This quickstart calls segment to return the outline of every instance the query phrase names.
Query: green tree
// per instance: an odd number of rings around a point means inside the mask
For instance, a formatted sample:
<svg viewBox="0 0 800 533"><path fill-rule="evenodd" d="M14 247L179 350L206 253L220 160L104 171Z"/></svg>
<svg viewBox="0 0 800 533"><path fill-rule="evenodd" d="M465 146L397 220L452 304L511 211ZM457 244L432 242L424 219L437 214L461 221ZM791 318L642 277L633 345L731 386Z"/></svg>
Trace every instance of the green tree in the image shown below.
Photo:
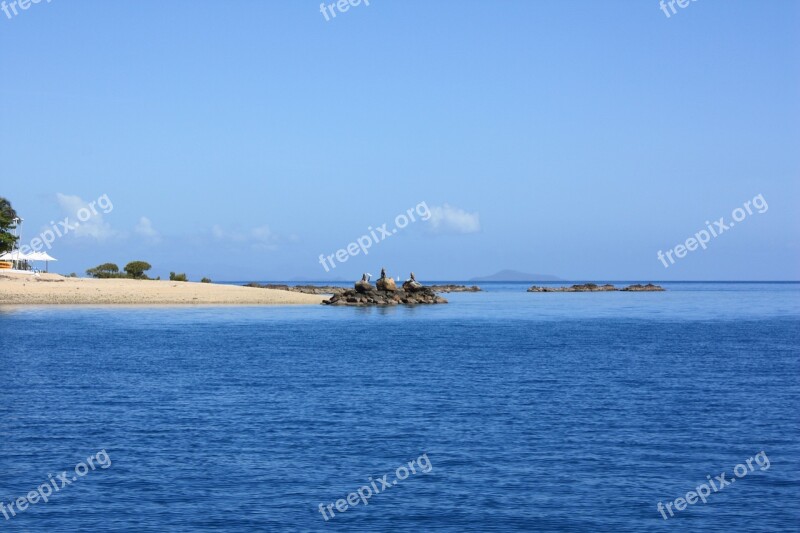
<svg viewBox="0 0 800 533"><path fill-rule="evenodd" d="M119 268L116 264L110 263L105 263L93 268L86 270L86 274L92 277L97 278L104 278L119 277Z"/></svg>
<svg viewBox="0 0 800 533"><path fill-rule="evenodd" d="M145 272L151 269L151 265L149 263L142 261L131 261L124 267L124 271L129 275L127 276L137 279L147 279Z"/></svg>
<svg viewBox="0 0 800 533"><path fill-rule="evenodd" d="M17 238L9 230L16 228L14 220L18 215L9 202L5 197L0 197L0 253L12 250Z"/></svg>

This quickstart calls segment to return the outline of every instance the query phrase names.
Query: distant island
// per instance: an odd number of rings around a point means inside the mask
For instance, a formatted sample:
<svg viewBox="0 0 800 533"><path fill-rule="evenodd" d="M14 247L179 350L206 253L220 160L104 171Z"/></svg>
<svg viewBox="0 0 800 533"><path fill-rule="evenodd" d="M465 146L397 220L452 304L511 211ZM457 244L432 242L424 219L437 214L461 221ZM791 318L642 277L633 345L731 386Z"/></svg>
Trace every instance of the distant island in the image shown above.
<svg viewBox="0 0 800 533"><path fill-rule="evenodd" d="M489 276L470 278L469 282L533 282L537 281L542 282L560 282L566 281L556 276L544 274L531 274L513 270L506 269Z"/></svg>

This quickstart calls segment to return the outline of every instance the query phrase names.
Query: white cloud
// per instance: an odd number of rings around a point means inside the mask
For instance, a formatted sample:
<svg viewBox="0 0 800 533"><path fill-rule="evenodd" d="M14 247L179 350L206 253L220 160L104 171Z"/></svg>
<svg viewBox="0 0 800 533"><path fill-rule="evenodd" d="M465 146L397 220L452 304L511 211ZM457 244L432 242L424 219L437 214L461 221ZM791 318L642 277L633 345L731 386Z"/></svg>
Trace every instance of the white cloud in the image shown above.
<svg viewBox="0 0 800 533"><path fill-rule="evenodd" d="M239 231L227 231L218 225L214 225L211 229L212 236L219 241L224 241L236 243L249 243L252 249L260 249L273 250L277 249L277 245L280 240L280 236L272 232L268 226L259 226L243 232Z"/></svg>
<svg viewBox="0 0 800 533"><path fill-rule="evenodd" d="M215 239L221 241L235 242L239 243L247 240L247 235L239 232L233 231L225 231L222 227L218 225L214 225L211 229L212 234Z"/></svg>
<svg viewBox="0 0 800 533"><path fill-rule="evenodd" d="M433 206L430 208L431 216L428 221L434 231L443 232L464 233L464 234L480 232L480 222L478 212L470 213L464 210L445 203L441 206Z"/></svg>
<svg viewBox="0 0 800 533"><path fill-rule="evenodd" d="M275 239L278 237L272 233L268 226L260 226L262 227L253 228L251 231L251 235L253 239L262 242L267 242Z"/></svg>
<svg viewBox="0 0 800 533"><path fill-rule="evenodd" d="M146 217L142 216L134 229L135 233L143 237L151 243L159 243L161 240L160 234L154 228L150 219Z"/></svg>
<svg viewBox="0 0 800 533"><path fill-rule="evenodd" d="M75 237L84 237L93 238L97 240L103 240L117 234L103 218L103 211L99 209L96 202L92 202L93 206L76 195L66 195L58 192L56 195L58 203L64 215L68 217L72 228L67 235Z"/></svg>
<svg viewBox="0 0 800 533"><path fill-rule="evenodd" d="M252 248L257 249L262 249L272 251L278 249L277 244L279 240L279 236L275 234L266 225L254 228L250 231L252 242Z"/></svg>

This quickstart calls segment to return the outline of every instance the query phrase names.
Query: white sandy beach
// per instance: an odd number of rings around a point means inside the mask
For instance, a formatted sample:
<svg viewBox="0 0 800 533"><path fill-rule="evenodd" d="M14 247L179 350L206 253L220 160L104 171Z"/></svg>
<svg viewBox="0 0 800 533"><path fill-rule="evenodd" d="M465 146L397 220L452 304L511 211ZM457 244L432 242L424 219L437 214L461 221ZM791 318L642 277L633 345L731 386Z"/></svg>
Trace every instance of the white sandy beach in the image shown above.
<svg viewBox="0 0 800 533"><path fill-rule="evenodd" d="M144 280L118 279L69 278L56 274L41 274L37 276L0 271L0 304L27 305L58 304L98 304L171 305L179 304L269 305L304 304L320 304L324 297L287 291L205 283Z"/></svg>

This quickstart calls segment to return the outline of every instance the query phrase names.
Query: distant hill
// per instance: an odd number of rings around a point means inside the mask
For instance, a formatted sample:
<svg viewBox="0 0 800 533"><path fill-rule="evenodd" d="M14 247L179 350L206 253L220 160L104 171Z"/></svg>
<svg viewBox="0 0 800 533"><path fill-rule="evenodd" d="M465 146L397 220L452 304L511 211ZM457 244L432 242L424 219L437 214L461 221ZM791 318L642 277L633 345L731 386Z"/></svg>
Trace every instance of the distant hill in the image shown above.
<svg viewBox="0 0 800 533"><path fill-rule="evenodd" d="M513 270L503 270L492 275L481 277L476 277L469 280L471 282L499 282L503 281L508 282L532 282L536 281L545 282L560 282L564 280L556 276L543 274L531 274Z"/></svg>

